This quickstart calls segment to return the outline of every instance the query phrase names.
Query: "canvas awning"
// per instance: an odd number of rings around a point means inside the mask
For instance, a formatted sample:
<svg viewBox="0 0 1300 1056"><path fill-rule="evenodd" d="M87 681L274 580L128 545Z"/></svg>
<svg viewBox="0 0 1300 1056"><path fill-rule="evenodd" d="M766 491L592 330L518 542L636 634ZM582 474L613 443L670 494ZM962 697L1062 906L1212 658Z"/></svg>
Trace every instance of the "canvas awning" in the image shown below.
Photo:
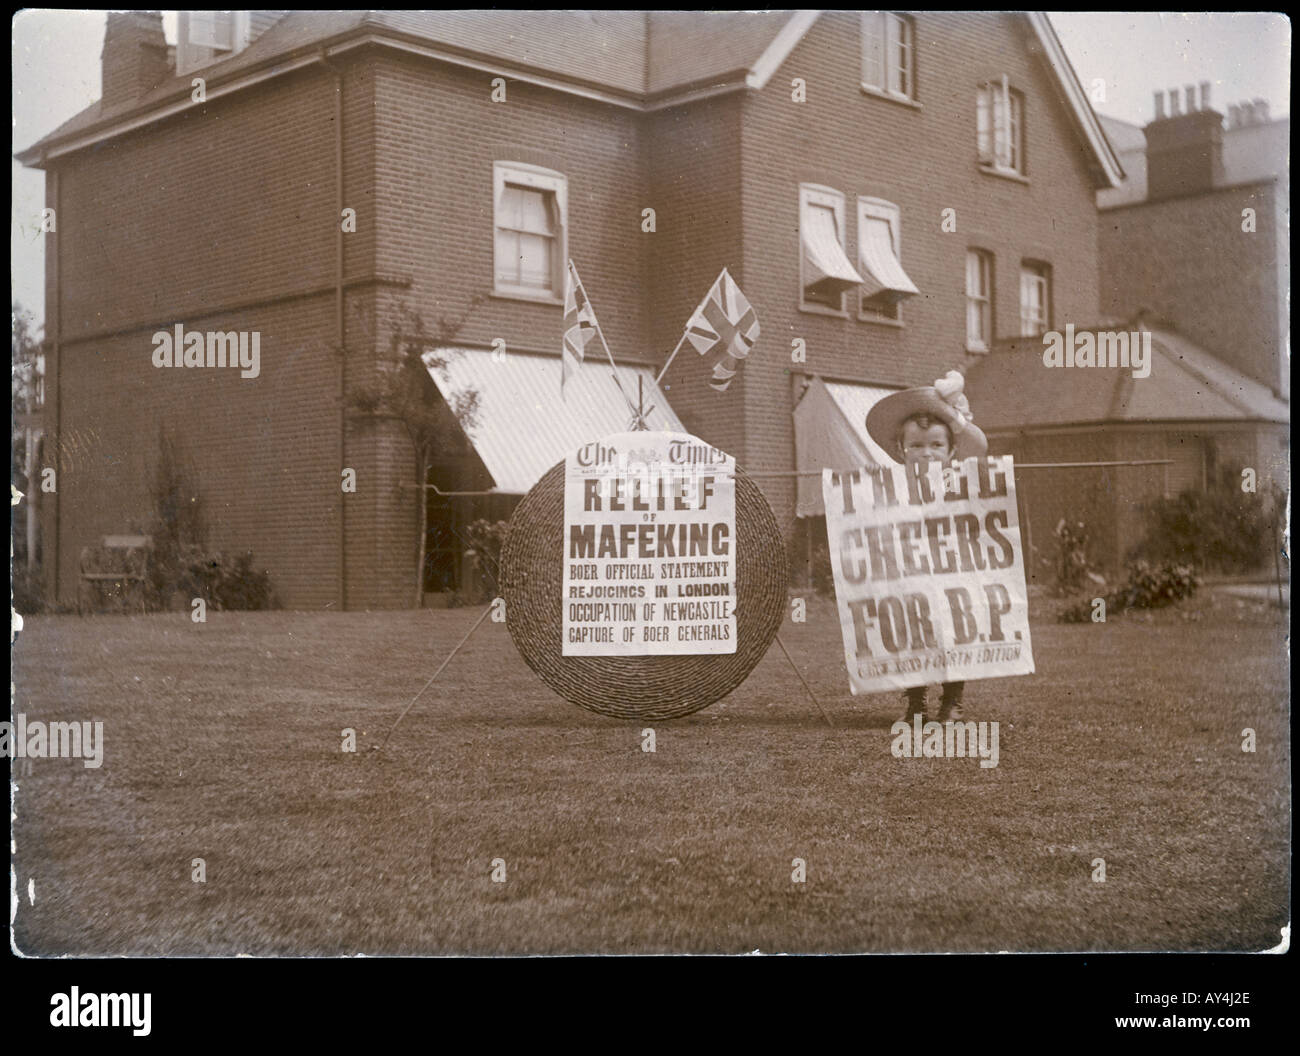
<svg viewBox="0 0 1300 1056"><path fill-rule="evenodd" d="M454 406L458 394L477 392L476 419L465 430L501 494L525 494L551 467L584 442L630 428L632 414L618 388L609 361L589 356L578 371L566 381L563 399L560 392L561 360L557 357L512 352L495 358L490 349L440 348L424 354L425 365L443 397ZM687 432L646 367L619 366L619 377L632 403L636 403L638 378L642 378L645 406L654 408L646 418L649 429ZM429 365L441 359L442 367Z"/></svg>
<svg viewBox="0 0 1300 1056"><path fill-rule="evenodd" d="M896 390L856 383L830 382L814 377L794 411L797 467L800 471L824 469L851 470L866 465L887 465L893 462L866 432L865 421L867 411L878 401ZM802 475L798 477L797 500L797 516L804 517L824 514L821 476Z"/></svg>
<svg viewBox="0 0 1300 1056"><path fill-rule="evenodd" d="M823 292L834 293L861 284L862 280L844 252L836 229L834 213L830 209L818 207L806 207L802 227L803 250L805 258L804 282L809 286Z"/></svg>
<svg viewBox="0 0 1300 1056"><path fill-rule="evenodd" d="M864 296L896 302L920 292L904 270L894 250L889 222L879 218L866 218L860 236L860 263L863 276Z"/></svg>

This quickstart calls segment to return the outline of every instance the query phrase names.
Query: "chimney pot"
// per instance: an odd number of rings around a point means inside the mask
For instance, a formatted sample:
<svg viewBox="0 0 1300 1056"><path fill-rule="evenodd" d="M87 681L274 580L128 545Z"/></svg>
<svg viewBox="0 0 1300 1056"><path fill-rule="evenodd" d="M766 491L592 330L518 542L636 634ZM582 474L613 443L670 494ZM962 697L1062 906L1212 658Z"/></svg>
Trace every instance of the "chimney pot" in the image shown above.
<svg viewBox="0 0 1300 1056"><path fill-rule="evenodd" d="M1150 202L1201 193L1223 185L1223 116L1213 109L1194 109L1193 89L1186 92L1171 92L1170 99L1175 111L1168 120L1154 121L1146 127L1147 197ZM1185 99L1190 108L1186 114L1177 113Z"/></svg>
<svg viewBox="0 0 1300 1056"><path fill-rule="evenodd" d="M1164 93L1160 90L1154 91L1155 119L1158 120L1164 118Z"/></svg>
<svg viewBox="0 0 1300 1056"><path fill-rule="evenodd" d="M1200 109L1205 110L1211 109L1211 83L1208 81L1204 81L1199 84L1200 92Z"/></svg>
<svg viewBox="0 0 1300 1056"><path fill-rule="evenodd" d="M1194 85L1186 85L1184 89L1185 99L1185 109L1188 114L1192 113L1196 111L1196 90Z"/></svg>
<svg viewBox="0 0 1300 1056"><path fill-rule="evenodd" d="M1180 103L1180 94L1177 88L1171 88L1168 93L1169 101L1169 116L1174 117L1179 116L1181 112Z"/></svg>
<svg viewBox="0 0 1300 1056"><path fill-rule="evenodd" d="M1228 109L1229 123L1229 128L1238 128L1241 124L1241 109L1239 105L1235 104L1230 104Z"/></svg>
<svg viewBox="0 0 1300 1056"><path fill-rule="evenodd" d="M1269 105L1267 101L1261 98L1257 98L1253 100L1255 116L1258 123L1263 124L1269 122Z"/></svg>

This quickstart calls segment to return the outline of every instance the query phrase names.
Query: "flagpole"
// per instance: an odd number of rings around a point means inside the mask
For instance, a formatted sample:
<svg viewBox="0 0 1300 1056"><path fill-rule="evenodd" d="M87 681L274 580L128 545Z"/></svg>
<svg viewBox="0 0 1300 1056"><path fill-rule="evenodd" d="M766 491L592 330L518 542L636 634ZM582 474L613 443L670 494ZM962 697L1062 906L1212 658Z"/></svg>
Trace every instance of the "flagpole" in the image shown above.
<svg viewBox="0 0 1300 1056"><path fill-rule="evenodd" d="M689 333L689 322L687 327L684 331L676 346L671 353L663 367L655 380L657 386L661 381L687 337ZM694 317L694 313L692 313L692 318Z"/></svg>
<svg viewBox="0 0 1300 1056"><path fill-rule="evenodd" d="M637 409L632 403L623 387L617 372L617 366L601 329L594 307L592 307L591 313L597 334L611 364L614 369L614 378L619 390L632 413L639 417ZM587 303L591 308L591 301L584 284L571 258L568 264Z"/></svg>

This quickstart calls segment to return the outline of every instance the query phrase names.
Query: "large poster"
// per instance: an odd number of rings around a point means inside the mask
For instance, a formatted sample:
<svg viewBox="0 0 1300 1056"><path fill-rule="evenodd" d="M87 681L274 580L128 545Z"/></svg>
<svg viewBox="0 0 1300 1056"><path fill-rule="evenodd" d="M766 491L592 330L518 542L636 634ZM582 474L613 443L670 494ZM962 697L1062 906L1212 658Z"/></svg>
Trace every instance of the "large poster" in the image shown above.
<svg viewBox="0 0 1300 1056"><path fill-rule="evenodd" d="M1026 588L1016 502L1013 459L1006 457L969 460L946 468L934 461L926 470L910 471L901 464L846 472L822 471L829 547L851 692L855 694L938 683L1033 673Z"/></svg>
<svg viewBox="0 0 1300 1056"><path fill-rule="evenodd" d="M563 601L563 656L732 653L736 651L735 459L690 434L639 431L609 435L581 446L566 459Z"/></svg>

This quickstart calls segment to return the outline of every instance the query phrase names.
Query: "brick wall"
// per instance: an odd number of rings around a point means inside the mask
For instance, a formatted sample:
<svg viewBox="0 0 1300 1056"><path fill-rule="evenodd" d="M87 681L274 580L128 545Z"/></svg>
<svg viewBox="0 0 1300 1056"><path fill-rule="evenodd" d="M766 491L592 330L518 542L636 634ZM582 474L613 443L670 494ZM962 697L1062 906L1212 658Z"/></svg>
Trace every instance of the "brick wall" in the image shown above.
<svg viewBox="0 0 1300 1056"><path fill-rule="evenodd" d="M683 334L690 316L725 266L748 295L742 247L741 202L741 126L743 103L737 95L726 95L647 115L645 161L650 183L648 202L657 210L658 232L647 236L649 273L646 290L651 348L661 366ZM739 379L723 394L708 387L713 358L703 359L688 342L678 353L663 380L670 403L689 431L742 458L747 427ZM768 325L761 305L755 306L765 333ZM760 337L760 348L767 347L767 338Z"/></svg>
<svg viewBox="0 0 1300 1056"><path fill-rule="evenodd" d="M231 550L251 548L288 608L338 605L338 525L342 501L339 458L339 366L333 285L339 220L336 204L334 136L334 77L315 68L206 105L59 162L58 253L47 253L49 306L54 310L53 277L59 268L62 305L53 331L61 335L60 397L64 440L59 490L60 599L76 597L78 551L104 534L122 531L146 519L160 427L173 437L193 468L206 506L209 546ZM259 331L260 377L243 380L237 370L160 369L152 366L153 332L179 322L188 330ZM366 77L354 70L345 93L345 126L355 134L345 153L345 183L362 215L373 198L373 143L364 136L371 104ZM373 340L366 277L373 271L374 223L348 237L349 317L356 341ZM361 475L376 458L363 446L357 451ZM360 549L372 545L359 523L353 536Z"/></svg>
<svg viewBox="0 0 1300 1056"><path fill-rule="evenodd" d="M1147 510L1153 501L1191 489L1204 491L1206 474L1218 466L1257 468L1261 495L1270 478L1286 486L1287 427L1281 424L1227 423L1190 423L1180 426L1141 423L990 438L991 453L1013 455L1018 463L1051 463L1161 459L1171 459L1172 465L1023 469L1016 476L1028 580L1053 587L1059 548L1054 532L1058 521L1085 522L1089 531L1088 562L1114 582L1121 578L1129 552L1148 534Z"/></svg>
<svg viewBox="0 0 1300 1056"><path fill-rule="evenodd" d="M1129 318L1144 307L1249 377L1277 390L1285 391L1279 296L1279 270L1287 265L1279 247L1276 187L1271 181L1215 190L1197 195L1114 208L1100 213L1099 247L1104 279L1101 298L1102 313L1118 318ZM1256 210L1256 231L1242 232L1243 209Z"/></svg>
<svg viewBox="0 0 1300 1056"><path fill-rule="evenodd" d="M590 295L606 338L616 356L644 355L645 318L641 292L645 277L640 212L644 199L640 124L630 112L508 79L505 102L491 102L491 74L376 51L375 60L376 227L379 271L411 277L410 302L431 330L437 316L460 317L474 295L491 296L493 284L493 162L518 161L558 171L567 177L569 209L568 250ZM500 336L510 345L559 350L562 307L493 297L466 319L459 338L485 344Z"/></svg>

